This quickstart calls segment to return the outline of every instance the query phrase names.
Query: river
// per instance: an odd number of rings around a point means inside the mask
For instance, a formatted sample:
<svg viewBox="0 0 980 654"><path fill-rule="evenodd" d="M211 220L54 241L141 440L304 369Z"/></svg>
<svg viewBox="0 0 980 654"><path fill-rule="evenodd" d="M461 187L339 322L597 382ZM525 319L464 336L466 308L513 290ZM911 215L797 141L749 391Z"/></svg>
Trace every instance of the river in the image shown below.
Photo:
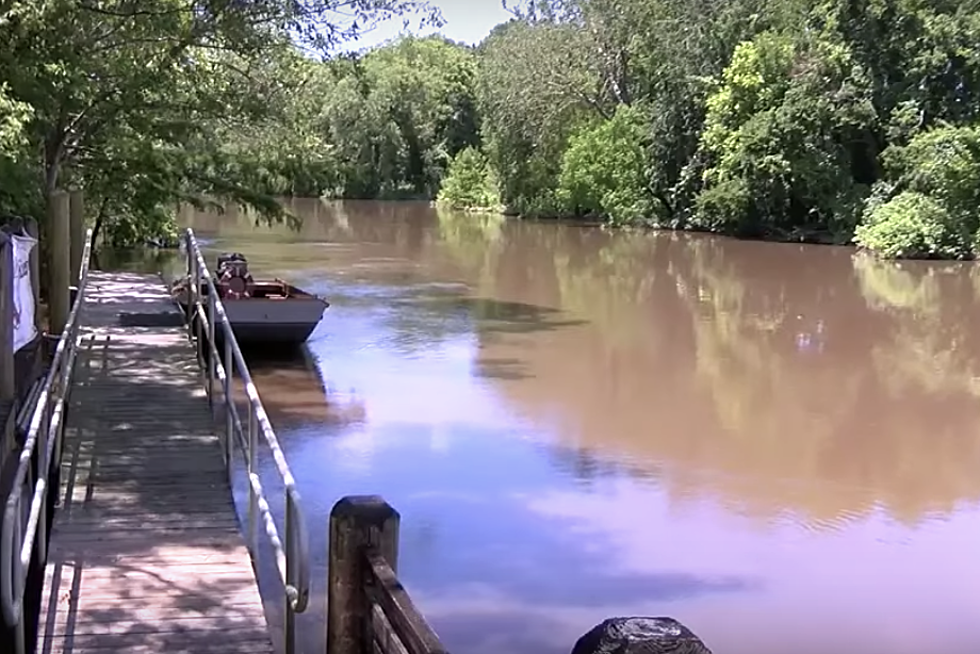
<svg viewBox="0 0 980 654"><path fill-rule="evenodd" d="M478 215L439 214L424 204L294 200L303 227L257 227L243 212L184 214L211 251L234 250L247 255L254 273L278 275L333 302L309 343L306 364L287 369L258 369L257 376L306 504L314 558L314 603L300 621L304 652L322 652L327 513L342 494L381 493L402 515L400 575L453 654L567 654L577 637L607 616L670 615L690 626L717 654L822 654L845 651L964 654L980 652L980 557L980 335L975 325L980 273L972 264L879 263L844 248L744 242L696 235L611 232L592 227L509 221Z"/></svg>

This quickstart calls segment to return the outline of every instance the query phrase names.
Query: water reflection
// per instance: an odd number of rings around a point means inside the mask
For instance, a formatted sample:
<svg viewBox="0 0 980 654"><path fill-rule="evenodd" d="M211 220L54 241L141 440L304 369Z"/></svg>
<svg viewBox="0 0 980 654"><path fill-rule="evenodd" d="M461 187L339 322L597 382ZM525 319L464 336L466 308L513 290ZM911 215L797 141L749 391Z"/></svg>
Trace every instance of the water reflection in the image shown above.
<svg viewBox="0 0 980 654"><path fill-rule="evenodd" d="M972 282L963 267L900 272L919 281L906 298L920 298L907 313L866 290L873 271L892 265L856 257L848 250L737 242L695 237L604 234L596 230L543 230L537 225L517 225L505 245L487 246L500 254L490 265L497 277L475 270L484 294L517 292L536 304L564 308L569 316L587 318L588 327L561 330L529 347L523 342L481 335L480 360L521 362L525 371L521 384L502 385L501 390L532 415L560 400L565 414L559 433L580 445L682 465L678 475L701 469L698 492L718 492L761 514L775 514L787 508L806 513L822 527L883 504L896 515L911 516L932 510L950 510L957 500L980 497L980 479L972 472L980 456L980 442L975 433L980 406L974 401L978 342L966 312L972 301ZM523 273L520 281L509 278L516 269Z"/></svg>
<svg viewBox="0 0 980 654"><path fill-rule="evenodd" d="M719 653L941 650L965 654L980 651L975 596L980 570L969 546L980 523L978 345L970 317L980 284L972 266L887 265L838 248L756 244L686 235L631 233L437 213L421 204L300 201L290 207L304 218L300 230L256 225L245 212L187 216L214 248L241 251L262 274L277 274L330 299L333 306L309 344L313 365L330 392L358 400L364 412L347 421L313 413L285 426L280 434L311 514L313 547L323 565L326 513L339 495L364 492L384 494L403 513L402 575L454 653L564 653L592 623L613 614L671 614L688 623ZM303 623L307 651L322 649L322 586Z"/></svg>
<svg viewBox="0 0 980 654"><path fill-rule="evenodd" d="M253 348L244 352L253 381L260 392L263 405L277 431L304 429L314 425L342 425L346 427L362 423L367 419L365 405L356 397L341 398L339 393L334 389L325 388L319 369L308 348L304 347L297 351L283 352L269 351Z"/></svg>

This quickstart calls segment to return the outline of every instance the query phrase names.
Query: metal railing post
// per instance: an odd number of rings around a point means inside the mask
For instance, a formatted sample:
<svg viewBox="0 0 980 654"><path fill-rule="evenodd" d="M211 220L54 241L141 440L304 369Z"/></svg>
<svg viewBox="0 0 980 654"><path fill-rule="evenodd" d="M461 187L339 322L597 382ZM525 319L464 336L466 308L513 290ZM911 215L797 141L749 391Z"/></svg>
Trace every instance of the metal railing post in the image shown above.
<svg viewBox="0 0 980 654"><path fill-rule="evenodd" d="M5 521L11 513L17 518L13 523L5 525L0 543L0 560L3 564L0 568L0 596L3 606L3 618L7 625L14 628L16 654L25 653L24 644L25 636L22 615L22 605L24 593L24 573L22 561L22 546L23 542L22 527L22 511L19 493L12 493L5 510Z"/></svg>
<svg viewBox="0 0 980 654"><path fill-rule="evenodd" d="M295 545L294 540L294 515L295 510L292 497L287 488L285 496L285 521L286 541L285 546L287 554L285 558L287 590L285 600L285 623L284 627L286 646L285 654L295 654L295 621L294 598L290 596L290 585L294 583L294 577L295 573L293 557L291 553Z"/></svg>
<svg viewBox="0 0 980 654"><path fill-rule="evenodd" d="M257 544L258 510L258 499L251 476L258 474L257 467L257 433L254 407L250 407L248 413L248 431L247 472L249 479L248 531L248 546L254 557L258 557Z"/></svg>
<svg viewBox="0 0 980 654"><path fill-rule="evenodd" d="M233 392L234 362L231 339L224 338L224 369L225 375L223 400L225 405L226 422L225 429L226 436L224 454L229 467L229 481L230 477L235 435L234 430L234 403Z"/></svg>
<svg viewBox="0 0 980 654"><path fill-rule="evenodd" d="M202 306L201 295L201 284L202 272L199 262L195 260L194 271L194 276L192 282L194 303L191 305L194 324L195 340L195 344L197 351L198 360L200 361L203 354L202 349L202 340L203 326L198 314L198 308Z"/></svg>
<svg viewBox="0 0 980 654"><path fill-rule="evenodd" d="M47 482L50 472L50 461L48 457L48 450L49 440L56 437L51 435L53 406L47 402L45 413L45 418L38 433L35 450L38 462L37 483L34 501L40 501L39 516L35 532L35 547L38 551L39 560L43 562L47 560L47 491ZM56 406L59 398L60 374L58 374L52 386L52 393L48 398L54 400ZM70 338L73 328L70 321L63 332L63 338ZM53 426L60 431L60 421ZM67 365L63 358L62 365Z"/></svg>
<svg viewBox="0 0 980 654"><path fill-rule="evenodd" d="M215 340L216 301L215 294L208 292L207 320L208 324L207 336L208 342L206 347L207 375L207 393L209 405L213 410L214 400L214 383L216 362L213 355L212 356Z"/></svg>
<svg viewBox="0 0 980 654"><path fill-rule="evenodd" d="M191 230L187 230L184 235L186 262L186 272L188 280L192 277L192 267L194 259L194 251L192 248Z"/></svg>
<svg viewBox="0 0 980 654"><path fill-rule="evenodd" d="M196 264L190 236L188 233L185 237L185 250L187 258L187 327L188 338L192 339L194 335L194 313L196 305L195 300L195 290L193 287L192 282L195 277L194 268Z"/></svg>

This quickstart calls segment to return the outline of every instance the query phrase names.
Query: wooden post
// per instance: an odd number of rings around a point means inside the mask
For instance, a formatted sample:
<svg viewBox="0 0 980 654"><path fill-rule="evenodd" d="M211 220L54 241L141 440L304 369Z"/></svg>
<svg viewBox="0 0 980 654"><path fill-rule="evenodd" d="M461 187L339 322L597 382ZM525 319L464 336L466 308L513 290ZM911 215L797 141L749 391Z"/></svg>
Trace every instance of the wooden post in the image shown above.
<svg viewBox="0 0 980 654"><path fill-rule="evenodd" d="M15 274L13 267L13 244L6 233L0 232L0 404L14 401L16 393L15 384L14 333L14 296Z"/></svg>
<svg viewBox="0 0 980 654"><path fill-rule="evenodd" d="M178 228L182 231L189 227L193 227L193 214L191 204L184 202L180 202L177 206L177 210L176 221Z"/></svg>
<svg viewBox="0 0 980 654"><path fill-rule="evenodd" d="M84 229L84 192L79 189L71 190L69 203L70 223L70 285L77 287L79 282L79 275L83 251L85 245L84 240L85 236Z"/></svg>
<svg viewBox="0 0 980 654"><path fill-rule="evenodd" d="M400 518L399 513L379 496L347 496L338 501L331 511L329 525L328 578L327 654L366 654L371 651L371 641L368 637L368 626L370 622L370 607L365 587L366 573L365 550L373 547L386 559L392 570L397 571L398 537Z"/></svg>
<svg viewBox="0 0 980 654"><path fill-rule="evenodd" d="M65 191L57 190L49 197L47 235L49 239L49 261L48 265L49 275L48 301L49 307L49 334L60 336L66 324L70 307L69 303L70 291L70 215L69 196Z"/></svg>

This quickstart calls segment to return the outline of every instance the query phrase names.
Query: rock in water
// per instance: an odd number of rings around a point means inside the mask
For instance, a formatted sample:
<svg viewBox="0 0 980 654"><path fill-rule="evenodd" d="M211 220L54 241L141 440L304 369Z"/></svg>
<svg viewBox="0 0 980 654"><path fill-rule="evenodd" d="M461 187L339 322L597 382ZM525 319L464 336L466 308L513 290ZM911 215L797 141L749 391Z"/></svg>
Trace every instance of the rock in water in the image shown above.
<svg viewBox="0 0 980 654"><path fill-rule="evenodd" d="M666 617L628 617L626 618L611 618L602 622L580 638L570 654L712 654L706 645L692 632L676 620Z"/></svg>

